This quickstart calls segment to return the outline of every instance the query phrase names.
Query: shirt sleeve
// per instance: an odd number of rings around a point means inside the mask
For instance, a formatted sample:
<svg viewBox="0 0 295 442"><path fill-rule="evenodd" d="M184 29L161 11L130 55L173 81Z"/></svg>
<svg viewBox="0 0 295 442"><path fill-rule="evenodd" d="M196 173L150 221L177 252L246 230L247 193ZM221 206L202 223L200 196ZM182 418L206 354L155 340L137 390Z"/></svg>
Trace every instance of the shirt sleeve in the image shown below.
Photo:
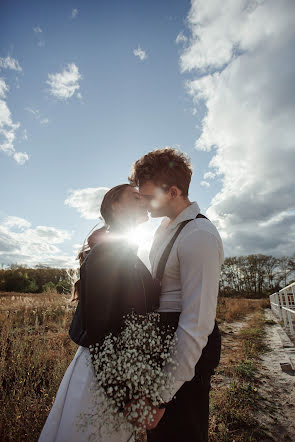
<svg viewBox="0 0 295 442"><path fill-rule="evenodd" d="M175 381L169 389L166 386L161 393L164 402L169 402L185 381L189 381L194 377L196 365L208 340L208 337L213 330L215 321L221 264L220 263L218 241L216 237L209 232L197 229L190 232L179 241L177 253L179 261L182 299L182 309L176 333L177 337L176 352L174 359L178 364L176 368L172 373ZM172 366L167 365L165 370L170 371Z"/></svg>

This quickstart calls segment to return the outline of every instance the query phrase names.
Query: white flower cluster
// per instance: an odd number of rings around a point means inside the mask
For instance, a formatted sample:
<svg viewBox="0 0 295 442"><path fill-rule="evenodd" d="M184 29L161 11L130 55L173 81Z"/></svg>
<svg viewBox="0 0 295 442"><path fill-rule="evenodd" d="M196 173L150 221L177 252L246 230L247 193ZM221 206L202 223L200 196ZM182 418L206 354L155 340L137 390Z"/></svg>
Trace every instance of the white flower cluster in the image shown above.
<svg viewBox="0 0 295 442"><path fill-rule="evenodd" d="M160 393L162 389L173 385L174 377L171 370L175 370L176 366L175 358L173 356L175 352L176 336L173 329L161 324L159 313L149 313L145 315L139 315L132 313L124 317L124 322L121 332L117 335L110 334L106 336L102 345L97 344L89 348L97 382L93 389L96 404L92 412L84 416L84 427L88 423L95 426L98 434L102 428L110 433L125 430L131 432L146 422L150 422L153 418L152 406L157 407L162 401ZM168 363L170 371L163 369Z"/></svg>

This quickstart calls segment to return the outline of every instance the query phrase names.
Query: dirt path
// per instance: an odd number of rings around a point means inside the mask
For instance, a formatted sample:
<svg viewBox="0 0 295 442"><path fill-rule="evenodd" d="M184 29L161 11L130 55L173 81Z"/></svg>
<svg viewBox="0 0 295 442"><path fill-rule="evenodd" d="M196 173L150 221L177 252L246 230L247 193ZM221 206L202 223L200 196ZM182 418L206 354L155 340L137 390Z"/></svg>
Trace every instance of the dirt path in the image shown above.
<svg viewBox="0 0 295 442"><path fill-rule="evenodd" d="M265 317L270 323L266 324L266 342L270 350L261 356L261 367L257 376L259 392L265 401L265 407L264 412L258 414L259 421L269 428L272 435L275 441L295 441L295 376L290 373L283 372L280 366L280 362L286 361L286 354L279 334L281 327L278 323L276 318L269 309L265 309ZM270 324L273 320L276 324Z"/></svg>
<svg viewBox="0 0 295 442"><path fill-rule="evenodd" d="M283 372L279 363L286 361L287 357L279 333L282 329L269 308L264 310L266 322L265 326L266 336L265 341L269 349L266 353L262 354L260 361L261 365L255 376L258 391L261 397L263 409L257 413L257 420L266 427L270 435L269 438L265 438L260 442L279 442L283 441L295 442L295 376L290 373ZM235 359L235 354L239 346L236 336L241 329L246 326L248 321L252 317L251 313L242 320L230 323L223 323L221 327L222 333L222 352L221 365L224 360L225 365L230 364L233 357L233 364ZM224 385L232 383L232 377L223 371L221 374L216 374L214 381L215 385Z"/></svg>
<svg viewBox="0 0 295 442"><path fill-rule="evenodd" d="M221 325L219 325L220 330L222 334L222 344L220 365L227 365L228 363L232 363L235 357L235 353L239 350L239 343L236 338L238 332L245 326L247 322L252 316L252 314L249 314L241 320L229 323L225 322ZM228 376L226 372L222 371L222 373L214 375L213 385L215 384L219 385L231 384L233 380L231 375Z"/></svg>
<svg viewBox="0 0 295 442"><path fill-rule="evenodd" d="M264 310L266 322L265 327L266 334L265 341L270 350L260 356L260 367L255 376L257 389L261 397L262 409L257 412L257 419L267 430L270 436L259 440L259 442L295 442L295 376L282 371L280 363L286 361L286 355L279 333L282 329L269 308ZM247 326L247 322L252 317L251 313L242 320L230 323L224 323L220 326L222 333L222 355L221 362L228 364L231 360L239 346L237 339L237 334L243 327ZM221 386L232 383L233 377L224 372L214 375L213 388L219 384ZM146 440L142 435L137 441L142 442Z"/></svg>

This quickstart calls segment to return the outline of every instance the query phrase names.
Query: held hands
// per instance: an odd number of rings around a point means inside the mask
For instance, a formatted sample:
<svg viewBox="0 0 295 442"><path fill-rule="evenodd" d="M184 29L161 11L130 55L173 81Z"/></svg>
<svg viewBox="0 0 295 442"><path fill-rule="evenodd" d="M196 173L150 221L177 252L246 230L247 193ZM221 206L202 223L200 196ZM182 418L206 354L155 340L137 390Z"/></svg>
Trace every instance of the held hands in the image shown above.
<svg viewBox="0 0 295 442"><path fill-rule="evenodd" d="M132 419L132 423L148 430L151 430L157 427L158 424L163 416L165 412L165 408L160 409L156 407L151 406L149 401L148 399L144 398L143 400L145 404L142 408L138 410L138 412L139 416L143 414L143 412L144 406L148 405L151 407L153 416L152 420L147 418L142 422L139 422L139 418L135 419ZM133 402L132 400L125 408L123 412L124 416L128 416L128 415L131 411L131 405Z"/></svg>

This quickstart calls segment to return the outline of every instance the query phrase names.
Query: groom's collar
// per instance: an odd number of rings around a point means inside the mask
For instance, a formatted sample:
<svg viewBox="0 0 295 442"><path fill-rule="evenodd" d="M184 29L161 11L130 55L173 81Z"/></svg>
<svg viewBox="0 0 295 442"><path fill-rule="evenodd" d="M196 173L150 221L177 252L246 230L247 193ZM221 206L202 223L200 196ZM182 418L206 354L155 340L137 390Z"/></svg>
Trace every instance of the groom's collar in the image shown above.
<svg viewBox="0 0 295 442"><path fill-rule="evenodd" d="M192 204L191 204L182 211L179 214L169 226L167 226L167 229L172 229L184 221L196 218L196 217L200 212L200 208L197 203L198 202L192 202ZM167 223L168 223L168 219L166 217L165 219Z"/></svg>

